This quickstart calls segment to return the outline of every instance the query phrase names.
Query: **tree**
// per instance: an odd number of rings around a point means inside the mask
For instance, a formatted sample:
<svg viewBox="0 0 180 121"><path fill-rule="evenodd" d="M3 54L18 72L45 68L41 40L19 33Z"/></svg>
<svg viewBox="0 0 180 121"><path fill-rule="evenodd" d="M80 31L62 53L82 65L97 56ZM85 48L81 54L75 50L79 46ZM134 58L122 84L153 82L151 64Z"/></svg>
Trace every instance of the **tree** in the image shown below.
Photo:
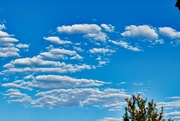
<svg viewBox="0 0 180 121"><path fill-rule="evenodd" d="M177 0L176 4L175 5L176 8L177 6L180 11L180 0Z"/></svg>
<svg viewBox="0 0 180 121"><path fill-rule="evenodd" d="M124 121L165 121L165 119L163 119L163 110L164 112L163 106L161 109L159 113L156 107L156 103L155 105L154 100L150 101L146 107L146 105L147 99L144 100L141 96L140 98L140 93L138 96L134 95L132 95L132 98L125 98L126 101L128 106L125 109L125 113L123 117ZM173 121L172 119L168 119L168 121Z"/></svg>

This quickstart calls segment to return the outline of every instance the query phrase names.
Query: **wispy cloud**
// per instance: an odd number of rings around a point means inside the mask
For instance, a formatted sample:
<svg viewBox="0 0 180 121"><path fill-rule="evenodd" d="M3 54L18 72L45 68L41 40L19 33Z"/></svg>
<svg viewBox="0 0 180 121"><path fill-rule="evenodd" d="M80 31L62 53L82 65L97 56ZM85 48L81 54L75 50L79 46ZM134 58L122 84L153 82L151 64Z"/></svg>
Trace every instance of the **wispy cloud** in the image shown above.
<svg viewBox="0 0 180 121"><path fill-rule="evenodd" d="M178 120L180 120L180 111L173 111L175 112L166 113L165 116L167 117L171 117L171 119Z"/></svg>
<svg viewBox="0 0 180 121"><path fill-rule="evenodd" d="M16 45L14 45L18 48L29 48L29 45L28 44L24 44L20 43Z"/></svg>
<svg viewBox="0 0 180 121"><path fill-rule="evenodd" d="M103 48L94 48L89 51L89 52L94 54L99 53L104 54L104 55L108 53L110 54L116 52L114 50Z"/></svg>
<svg viewBox="0 0 180 121"><path fill-rule="evenodd" d="M132 83L133 85L138 86L142 86L144 84L142 83Z"/></svg>
<svg viewBox="0 0 180 121"><path fill-rule="evenodd" d="M118 45L126 49L133 51L142 51L138 46L134 47L128 43L124 41L118 41L110 40L108 41L114 44L114 45Z"/></svg>
<svg viewBox="0 0 180 121"><path fill-rule="evenodd" d="M72 44L72 42L67 40L62 40L58 37L54 36L49 36L51 37L44 37L44 39L53 43L60 44Z"/></svg>
<svg viewBox="0 0 180 121"><path fill-rule="evenodd" d="M158 102L159 107L163 106L163 107L167 109L171 109L174 108L172 109L176 108L180 108L180 100L174 100L176 101L163 102Z"/></svg>
<svg viewBox="0 0 180 121"><path fill-rule="evenodd" d="M121 118L116 118L110 117L106 117L103 119L99 119L96 121L123 121L123 119Z"/></svg>

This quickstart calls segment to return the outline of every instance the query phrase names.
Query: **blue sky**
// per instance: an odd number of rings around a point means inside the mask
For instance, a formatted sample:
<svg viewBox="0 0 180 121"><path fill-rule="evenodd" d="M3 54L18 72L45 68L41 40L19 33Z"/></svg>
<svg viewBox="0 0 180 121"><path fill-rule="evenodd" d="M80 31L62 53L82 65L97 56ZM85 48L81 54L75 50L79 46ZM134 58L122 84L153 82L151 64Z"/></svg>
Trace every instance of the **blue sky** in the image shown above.
<svg viewBox="0 0 180 121"><path fill-rule="evenodd" d="M97 1L69 0L64 1L60 0L31 0L27 1L19 0L15 1L11 0L0 0L0 70L0 89L0 120L7 121L84 121L118 121L122 118L126 104L124 98L134 94L140 93L144 98L153 99L157 102L159 107L164 105L165 111L165 117L172 117L176 120L180 120L180 90L179 86L180 74L180 26L179 28L180 13L178 9L174 7L176 0L152 0L148 1L138 0L135 2L132 0L123 0L119 1L115 0L108 1L100 0Z"/></svg>

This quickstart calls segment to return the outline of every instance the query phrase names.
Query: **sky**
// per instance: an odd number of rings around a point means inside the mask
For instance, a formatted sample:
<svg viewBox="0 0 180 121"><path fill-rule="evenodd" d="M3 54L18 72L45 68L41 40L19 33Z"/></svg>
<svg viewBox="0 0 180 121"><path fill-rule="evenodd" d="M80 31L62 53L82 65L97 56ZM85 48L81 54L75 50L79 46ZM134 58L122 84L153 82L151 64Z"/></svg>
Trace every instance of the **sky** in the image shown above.
<svg viewBox="0 0 180 121"><path fill-rule="evenodd" d="M0 3L0 96L0 120L5 121L104 121L121 121L124 114L124 108L126 105L124 98L129 97L133 94L141 94L142 98L153 99L157 103L158 107L164 106L165 110L164 115L166 119L170 117L176 120L180 120L180 73L180 11L175 6L176 0L118 0L65 0L67 1L59 0L1 0Z"/></svg>

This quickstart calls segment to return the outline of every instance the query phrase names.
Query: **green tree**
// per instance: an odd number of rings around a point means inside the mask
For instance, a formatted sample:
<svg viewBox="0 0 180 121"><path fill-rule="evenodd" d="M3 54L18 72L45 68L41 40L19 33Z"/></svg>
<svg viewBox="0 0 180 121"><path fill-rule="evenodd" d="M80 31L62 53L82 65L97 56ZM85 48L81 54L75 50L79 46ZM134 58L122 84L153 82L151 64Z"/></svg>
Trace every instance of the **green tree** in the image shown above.
<svg viewBox="0 0 180 121"><path fill-rule="evenodd" d="M163 106L161 109L159 113L156 107L156 103L155 105L154 100L150 101L146 107L146 105L147 99L144 100L141 96L140 98L140 93L138 96L134 95L132 95L132 98L125 98L126 101L128 106L125 109L125 113L123 117L124 121L165 121L165 119L163 119L163 110L164 112ZM168 119L168 121L173 121L172 119Z"/></svg>

